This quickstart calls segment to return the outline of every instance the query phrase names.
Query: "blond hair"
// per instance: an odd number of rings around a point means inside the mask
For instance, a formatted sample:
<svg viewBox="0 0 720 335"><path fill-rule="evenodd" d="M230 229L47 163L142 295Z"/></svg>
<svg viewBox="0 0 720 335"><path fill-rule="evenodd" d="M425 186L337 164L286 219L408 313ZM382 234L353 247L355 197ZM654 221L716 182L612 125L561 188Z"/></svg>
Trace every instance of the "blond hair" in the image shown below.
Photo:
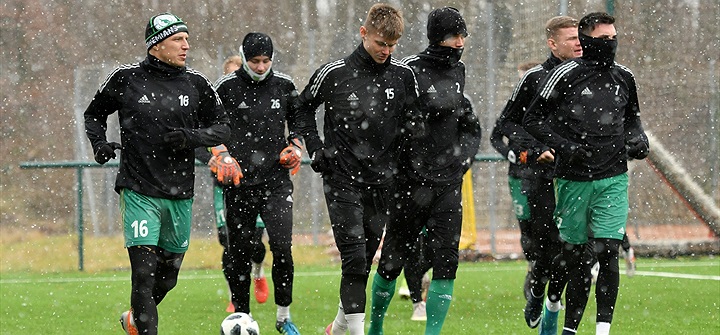
<svg viewBox="0 0 720 335"><path fill-rule="evenodd" d="M233 72L237 69L241 68L242 66L242 58L238 55L234 55L229 57L224 61L223 68L223 73L226 74Z"/></svg>
<svg viewBox="0 0 720 335"><path fill-rule="evenodd" d="M389 40L397 40L403 35L404 29L404 22L401 11L388 4L382 3L377 3L370 8L365 21L364 26L370 33L377 33L385 38Z"/></svg>
<svg viewBox="0 0 720 335"><path fill-rule="evenodd" d="M522 71L523 73L536 66L542 63L535 61L528 61L530 62L525 62L518 65L517 69L519 70L517 71Z"/></svg>
<svg viewBox="0 0 720 335"><path fill-rule="evenodd" d="M568 28L577 27L579 23L577 19L567 16L557 16L548 20L545 27L546 35L547 39L554 37L559 30L564 28Z"/></svg>

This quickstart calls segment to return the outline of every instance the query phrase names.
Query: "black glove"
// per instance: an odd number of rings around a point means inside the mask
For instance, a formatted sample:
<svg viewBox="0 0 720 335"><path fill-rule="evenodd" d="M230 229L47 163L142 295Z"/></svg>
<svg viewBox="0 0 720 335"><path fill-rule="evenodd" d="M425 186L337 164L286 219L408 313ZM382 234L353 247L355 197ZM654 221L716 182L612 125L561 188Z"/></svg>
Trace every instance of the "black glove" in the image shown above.
<svg viewBox="0 0 720 335"><path fill-rule="evenodd" d="M579 146L574 150L573 150L569 157L569 163L573 165L581 163L587 158L591 157L592 153L586 150L585 148Z"/></svg>
<svg viewBox="0 0 720 335"><path fill-rule="evenodd" d="M472 111L468 113L464 113L460 116L459 121L459 130L462 132L468 133L472 135L477 135L481 130L478 118Z"/></svg>
<svg viewBox="0 0 720 335"><path fill-rule="evenodd" d="M101 165L107 163L111 159L116 158L116 155L114 151L122 148L121 144L114 142L106 142L98 147L94 155L95 161Z"/></svg>
<svg viewBox="0 0 720 335"><path fill-rule="evenodd" d="M218 236L219 242L223 247L227 249L229 246L229 242L228 229L227 225L223 225L223 226L218 227Z"/></svg>
<svg viewBox="0 0 720 335"><path fill-rule="evenodd" d="M425 117L418 113L407 112L405 120L404 127L409 133L413 138L420 138L425 136L426 134Z"/></svg>
<svg viewBox="0 0 720 335"><path fill-rule="evenodd" d="M175 130L168 132L163 135L163 141L169 144L173 147L179 149L184 149L187 144L187 138L184 132L180 130Z"/></svg>
<svg viewBox="0 0 720 335"><path fill-rule="evenodd" d="M330 161L334 155L330 150L325 148L322 148L315 151L312 156L311 168L318 173L324 173L329 172L330 168Z"/></svg>
<svg viewBox="0 0 720 335"><path fill-rule="evenodd" d="M578 144L570 142L561 145L561 149L564 154L563 156L567 157L568 163L571 165L575 165L583 162L587 158L591 157L592 153Z"/></svg>
<svg viewBox="0 0 720 335"><path fill-rule="evenodd" d="M626 146L627 154L630 158L637 159L643 159L647 157L649 153L649 148L647 144L643 141L638 141L634 142L629 142Z"/></svg>

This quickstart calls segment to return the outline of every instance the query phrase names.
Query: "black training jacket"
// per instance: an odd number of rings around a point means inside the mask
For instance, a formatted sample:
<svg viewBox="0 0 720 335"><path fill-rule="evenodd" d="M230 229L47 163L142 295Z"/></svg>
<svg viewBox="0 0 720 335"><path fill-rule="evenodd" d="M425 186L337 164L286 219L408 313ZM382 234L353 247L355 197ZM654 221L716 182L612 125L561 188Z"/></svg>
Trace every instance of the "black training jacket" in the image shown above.
<svg viewBox="0 0 720 335"><path fill-rule="evenodd" d="M554 68L545 79L525 116L523 124L527 131L536 138L556 150L556 167L555 176L564 179L580 181L598 180L618 175L627 171L627 157L625 145L629 139L641 138L647 141L641 123L635 78L631 71L617 62L605 67L598 62L584 58L574 58L566 61ZM573 163L568 159L575 146L583 147L591 155Z"/></svg>
<svg viewBox="0 0 720 335"><path fill-rule="evenodd" d="M228 138L229 132L227 115L212 85L204 75L190 68L177 68L166 64L149 54L143 62L119 66L107 76L84 113L86 132L95 152L106 141L107 117L117 111L120 125L122 146L119 169L116 180L115 191L126 188L148 196L170 199L188 199L194 196L194 147L218 145ZM173 146L163 141L163 135L174 130L181 130L186 137L185 147Z"/></svg>
<svg viewBox="0 0 720 335"><path fill-rule="evenodd" d="M416 75L419 90L418 107L425 121L425 136L404 136L403 153L401 164L406 175L417 181L437 185L447 185L461 182L464 174L470 166L479 148L481 135L479 122L468 99L464 96L465 80L465 64L458 60L454 61L435 52L443 47L430 47L421 53L404 58L403 62L411 67Z"/></svg>
<svg viewBox="0 0 720 335"><path fill-rule="evenodd" d="M391 57L382 64L376 64L361 44L352 54L345 58L324 65L315 71L299 98L298 105L298 129L304 138L309 154L323 147L336 153L330 164L332 169L325 174L336 179L372 185L379 185L391 182L393 177L397 172L397 166L400 138L406 120L416 115L413 106L417 96L417 83L412 70L406 65ZM315 117L316 110L323 104L325 113L323 133L324 141L319 137Z"/></svg>
<svg viewBox="0 0 720 335"><path fill-rule="evenodd" d="M259 82L253 80L241 67L236 71L223 76L215 83L215 87L224 105L230 120L231 132L230 139L225 142L231 156L237 159L244 175L240 187L266 184L272 181L289 180L289 171L279 164L279 156L281 152L288 144L286 137L286 122L292 135L294 127L294 113L291 112L298 94L295 86L289 76L280 72L272 72L263 80Z"/></svg>
<svg viewBox="0 0 720 335"><path fill-rule="evenodd" d="M548 178L552 178L554 164L540 163L536 161L540 154L550 149L548 146L537 140L524 129L522 125L524 115L542 81L553 68L563 61L551 54L545 62L528 70L520 80L513 91L511 96L497 120L492 132L490 141L493 146L503 157L508 158L509 151L512 150L516 157L516 161L509 164L508 174L513 177L520 178L533 178L537 176ZM522 151L527 151L527 163L520 163L520 155ZM508 138L508 143L504 142L503 138Z"/></svg>

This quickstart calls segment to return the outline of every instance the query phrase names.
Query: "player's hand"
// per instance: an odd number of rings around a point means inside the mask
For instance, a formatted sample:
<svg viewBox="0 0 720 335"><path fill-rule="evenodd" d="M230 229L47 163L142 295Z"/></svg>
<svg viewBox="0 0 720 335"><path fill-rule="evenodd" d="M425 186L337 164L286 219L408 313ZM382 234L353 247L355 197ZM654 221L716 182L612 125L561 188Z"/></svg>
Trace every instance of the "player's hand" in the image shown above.
<svg viewBox="0 0 720 335"><path fill-rule="evenodd" d="M330 150L325 148L322 148L315 151L312 156L311 168L318 173L325 173L330 171L330 162L334 155Z"/></svg>
<svg viewBox="0 0 720 335"><path fill-rule="evenodd" d="M568 154L568 163L572 165L580 164L588 158L592 156L592 153L588 150L577 144L573 143L570 143L566 145L565 149Z"/></svg>
<svg viewBox="0 0 720 335"><path fill-rule="evenodd" d="M117 158L114 151L122 148L121 144L114 142L107 142L97 147L97 150L95 151L94 158L96 162L102 165L106 163L111 159Z"/></svg>
<svg viewBox="0 0 720 335"><path fill-rule="evenodd" d="M175 130L168 132L163 135L163 141L168 144L174 148L179 149L184 149L187 144L187 138L184 132L180 130Z"/></svg>
<svg viewBox="0 0 720 335"><path fill-rule="evenodd" d="M626 146L627 154L630 158L637 159L643 159L647 157L649 153L649 149L647 144L643 141L637 141L633 142L629 142Z"/></svg>
<svg viewBox="0 0 720 335"><path fill-rule="evenodd" d="M291 170L291 175L295 175L299 171L301 163L302 151L302 145L300 139L295 137L289 139L289 145L281 151L279 159L279 163L285 168Z"/></svg>
<svg viewBox="0 0 720 335"><path fill-rule="evenodd" d="M536 160L539 163L543 163L548 164L554 162L554 156L552 151L550 150L548 150L541 153Z"/></svg>
<svg viewBox="0 0 720 335"><path fill-rule="evenodd" d="M229 240L228 229L227 225L223 225L223 226L218 227L218 236L219 242L223 248L227 249L229 245Z"/></svg>
<svg viewBox="0 0 720 335"><path fill-rule="evenodd" d="M471 112L466 112L461 115L458 121L459 130L462 132L468 133L472 135L476 135L480 133L481 129L478 117L474 112L470 111Z"/></svg>
<svg viewBox="0 0 720 335"><path fill-rule="evenodd" d="M419 114L408 113L406 119L404 127L410 133L411 137L416 138L421 138L426 136L426 131L425 120L423 116Z"/></svg>
<svg viewBox="0 0 720 335"><path fill-rule="evenodd" d="M243 176L241 169L235 158L231 157L226 147L222 144L210 149L213 155L208 163L211 171L216 177L219 183L226 185L232 184L236 186L240 185L240 180Z"/></svg>

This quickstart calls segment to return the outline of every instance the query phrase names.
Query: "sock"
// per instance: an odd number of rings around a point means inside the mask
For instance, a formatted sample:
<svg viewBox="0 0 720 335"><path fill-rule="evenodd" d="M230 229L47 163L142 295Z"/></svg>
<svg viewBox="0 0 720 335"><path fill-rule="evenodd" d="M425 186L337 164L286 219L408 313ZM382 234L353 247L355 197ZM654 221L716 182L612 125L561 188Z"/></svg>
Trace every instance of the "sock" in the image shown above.
<svg viewBox="0 0 720 335"><path fill-rule="evenodd" d="M389 281L385 279L377 273L376 273L373 279L372 290L370 327L369 326L368 335L378 335L383 334L383 325L384 317L395 291L396 280Z"/></svg>
<svg viewBox="0 0 720 335"><path fill-rule="evenodd" d="M348 330L351 335L364 335L365 313L355 313L351 314L346 314L345 317L347 321Z"/></svg>
<svg viewBox="0 0 720 335"><path fill-rule="evenodd" d="M251 274L254 279L264 278L264 272L262 264L260 263L251 262L252 266L252 270Z"/></svg>
<svg viewBox="0 0 720 335"><path fill-rule="evenodd" d="M562 334L560 335L573 335L577 334L577 330L572 330L567 328L563 328Z"/></svg>
<svg viewBox="0 0 720 335"><path fill-rule="evenodd" d="M277 305L277 321L285 321L286 319L290 320L291 319L290 316L289 306L285 306L285 307Z"/></svg>
<svg viewBox="0 0 720 335"><path fill-rule="evenodd" d="M426 324L425 335L439 335L441 331L452 300L452 295L454 287L454 279L440 279L438 280L432 280L428 292L428 296L426 304L427 314L427 320Z"/></svg>
<svg viewBox="0 0 720 335"><path fill-rule="evenodd" d="M553 302L548 299L546 301L546 305L547 309L551 312L558 312L562 308L562 304L559 302L561 301Z"/></svg>
<svg viewBox="0 0 720 335"><path fill-rule="evenodd" d="M331 335L345 335L348 328L348 325L342 304L343 303L339 303L338 307L338 311L334 320L332 324L331 331Z"/></svg>
<svg viewBox="0 0 720 335"><path fill-rule="evenodd" d="M610 328L611 324L606 322L597 322L596 327L596 335L609 335L610 331Z"/></svg>

